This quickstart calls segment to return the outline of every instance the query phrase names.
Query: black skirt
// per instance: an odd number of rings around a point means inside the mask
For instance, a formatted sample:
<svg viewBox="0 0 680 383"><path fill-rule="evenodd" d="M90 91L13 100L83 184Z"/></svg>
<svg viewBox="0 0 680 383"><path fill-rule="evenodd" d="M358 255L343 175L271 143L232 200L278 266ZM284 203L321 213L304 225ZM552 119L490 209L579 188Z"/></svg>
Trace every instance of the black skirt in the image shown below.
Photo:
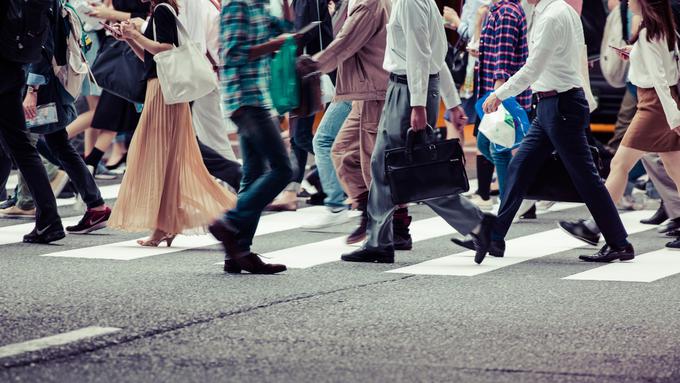
<svg viewBox="0 0 680 383"><path fill-rule="evenodd" d="M118 132L133 132L139 121L140 113L137 113L135 105L127 101L104 90L97 105L91 126L96 129L106 130Z"/></svg>

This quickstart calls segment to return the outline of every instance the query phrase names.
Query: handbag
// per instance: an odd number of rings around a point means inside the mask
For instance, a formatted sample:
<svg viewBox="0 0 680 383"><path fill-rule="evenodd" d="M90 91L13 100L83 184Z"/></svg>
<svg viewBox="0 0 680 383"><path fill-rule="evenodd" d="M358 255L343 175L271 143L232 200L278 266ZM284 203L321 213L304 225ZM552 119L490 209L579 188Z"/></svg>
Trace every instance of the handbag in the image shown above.
<svg viewBox="0 0 680 383"><path fill-rule="evenodd" d="M180 44L172 49L156 54L153 58L157 67L157 73L162 93L166 104L168 105L191 102L204 97L217 88L217 81L211 64L197 42L191 41L189 34L178 18L173 7L165 3L160 3L156 7L164 6L170 10L175 17L178 30ZM154 19L153 28L154 40L156 40L156 27Z"/></svg>
<svg viewBox="0 0 680 383"><path fill-rule="evenodd" d="M553 152L543 163L534 180L528 189L525 199L530 200L556 201L565 202L575 202L582 203L583 201L576 189L562 161L557 153ZM589 146L599 174L603 175L604 167L597 148L593 146Z"/></svg>
<svg viewBox="0 0 680 383"><path fill-rule="evenodd" d="M300 82L297 75L296 68L296 62L297 46L294 37L289 37L284 43L275 55L270 64L270 92L273 105L277 112L281 115L291 111L300 105Z"/></svg>
<svg viewBox="0 0 680 383"><path fill-rule="evenodd" d="M617 53L611 46L620 47L626 44L626 40L623 34L623 20L620 5L618 5L609 14L606 21L600 52L600 65L603 76L609 85L615 88L622 88L626 86L629 64L628 62L621 59Z"/></svg>
<svg viewBox="0 0 680 383"><path fill-rule="evenodd" d="M93 76L100 87L108 92L133 103L144 103L146 88L146 84L144 62L138 58L125 41L118 41L112 38L107 38L104 43L91 69Z"/></svg>
<svg viewBox="0 0 680 383"><path fill-rule="evenodd" d="M385 172L391 192L392 202L396 205L427 200L459 194L469 190L469 183L465 168L464 152L458 139L452 139L434 142L434 129L428 125L427 132L418 133L411 129L407 131L405 147L386 150L385 155ZM416 144L418 135L425 136L423 143Z"/></svg>
<svg viewBox="0 0 680 383"><path fill-rule="evenodd" d="M322 99L322 104L324 105L328 104L333 101L336 93L334 84L328 74L322 74L320 78L320 84ZM324 50L323 39L322 35L321 24L318 25L320 48L322 52ZM322 21L320 15L319 0L316 0L317 13L318 17L318 21Z"/></svg>
<svg viewBox="0 0 680 383"><path fill-rule="evenodd" d="M457 89L460 89L463 85L465 81L469 56L469 54L466 49L468 41L461 36L455 45L456 46L449 44L446 57L446 62L454 80Z"/></svg>

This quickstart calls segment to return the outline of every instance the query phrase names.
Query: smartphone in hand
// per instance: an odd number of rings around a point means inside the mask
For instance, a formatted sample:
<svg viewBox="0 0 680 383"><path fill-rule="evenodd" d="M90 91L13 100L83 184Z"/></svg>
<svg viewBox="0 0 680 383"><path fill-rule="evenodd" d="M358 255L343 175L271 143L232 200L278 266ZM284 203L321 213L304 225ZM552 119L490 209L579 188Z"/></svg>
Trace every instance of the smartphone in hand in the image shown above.
<svg viewBox="0 0 680 383"><path fill-rule="evenodd" d="M104 28L115 36L121 36L121 33L119 24L115 24L112 26L104 22L99 21L101 22L100 23Z"/></svg>
<svg viewBox="0 0 680 383"><path fill-rule="evenodd" d="M625 56L628 57L630 56L630 52L622 48L619 48L609 45L609 49L610 48L616 51L620 54Z"/></svg>

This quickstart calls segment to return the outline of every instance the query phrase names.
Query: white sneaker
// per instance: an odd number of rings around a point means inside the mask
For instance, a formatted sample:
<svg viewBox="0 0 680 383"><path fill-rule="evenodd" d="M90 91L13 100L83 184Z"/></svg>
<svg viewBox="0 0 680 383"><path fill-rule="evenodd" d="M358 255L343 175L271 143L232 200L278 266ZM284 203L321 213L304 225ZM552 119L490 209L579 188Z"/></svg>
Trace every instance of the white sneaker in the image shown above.
<svg viewBox="0 0 680 383"><path fill-rule="evenodd" d="M349 222L351 219L346 209L338 211L327 210L319 216L310 222L300 227L304 230L316 230L324 228L343 224Z"/></svg>
<svg viewBox="0 0 680 383"><path fill-rule="evenodd" d="M537 209L543 211L549 210L550 208L556 204L556 202L554 201L538 201L536 204Z"/></svg>
<svg viewBox="0 0 680 383"><path fill-rule="evenodd" d="M50 182L53 193L55 198L59 196L67 184L69 180L69 176L63 171L60 169L54 179Z"/></svg>
<svg viewBox="0 0 680 383"><path fill-rule="evenodd" d="M487 211L492 209L494 205L494 200L495 199L491 198L487 200L482 199L478 194L473 194L472 196L468 197L469 201L476 205L482 210L483 210Z"/></svg>

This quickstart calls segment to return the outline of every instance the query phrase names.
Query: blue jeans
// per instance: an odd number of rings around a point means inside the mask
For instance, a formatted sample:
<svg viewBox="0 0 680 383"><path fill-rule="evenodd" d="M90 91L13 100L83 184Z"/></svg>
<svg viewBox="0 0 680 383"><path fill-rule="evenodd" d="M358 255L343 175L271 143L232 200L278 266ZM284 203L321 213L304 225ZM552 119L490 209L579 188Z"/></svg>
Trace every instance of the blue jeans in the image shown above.
<svg viewBox="0 0 680 383"><path fill-rule="evenodd" d="M565 92L555 97L543 99L539 102L536 116L530 129L510 163L508 170L506 189L494 227L493 238L499 240L505 237L530 185L534 180L543 163L555 149L561 158L568 174L604 236L607 244L616 248L623 247L628 244L626 231L622 223L617 210L597 170L588 144L587 133L590 120L590 111L583 91L579 89Z"/></svg>
<svg viewBox="0 0 680 383"><path fill-rule="evenodd" d="M315 154L315 159L321 182L324 191L327 196L324 201L325 205L331 208L341 207L344 206L345 194L340 183L339 183L331 156L331 150L337 136L347 117L352 109L352 103L349 101L339 101L331 103L325 112L322 120L313 139L313 146Z"/></svg>
<svg viewBox="0 0 680 383"><path fill-rule="evenodd" d="M499 186L499 192L502 201L504 194L508 166L512 158L512 151L499 151L495 149L495 147L483 133L478 132L477 137L477 146L479 150L487 159L493 163L496 168L497 177Z"/></svg>
<svg viewBox="0 0 680 383"><path fill-rule="evenodd" d="M238 250L249 251L263 210L284 188L291 178L292 174L290 162L278 126L267 109L260 107L253 107L247 106L240 109L241 113L232 117L233 122L237 125L243 162L242 169L243 175L237 201L236 207L225 214L225 220L237 229Z"/></svg>

